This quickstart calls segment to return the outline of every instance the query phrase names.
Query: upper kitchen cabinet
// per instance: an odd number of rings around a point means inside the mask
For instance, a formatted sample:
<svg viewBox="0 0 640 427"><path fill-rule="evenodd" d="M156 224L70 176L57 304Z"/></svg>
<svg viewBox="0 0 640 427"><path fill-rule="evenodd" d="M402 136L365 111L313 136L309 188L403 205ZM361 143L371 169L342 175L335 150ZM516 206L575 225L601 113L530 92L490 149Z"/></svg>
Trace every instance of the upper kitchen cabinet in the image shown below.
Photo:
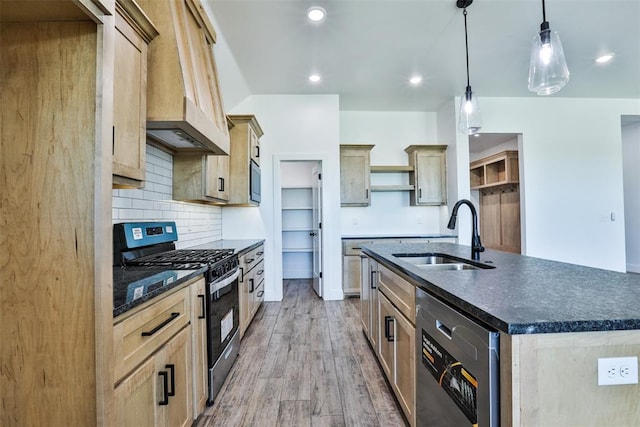
<svg viewBox="0 0 640 427"><path fill-rule="evenodd" d="M230 115L229 118L234 125L230 130L231 148L229 161L230 165L229 190L229 204L240 205L259 205L260 201L260 142L263 132L255 116L251 115Z"/></svg>
<svg viewBox="0 0 640 427"><path fill-rule="evenodd" d="M118 0L116 4L115 31L114 103L114 120L112 140L113 166L113 186L117 188L142 188L145 175L146 139L146 125L147 111L146 107L147 87L147 47L151 40L158 35L157 30L133 0Z"/></svg>
<svg viewBox="0 0 640 427"><path fill-rule="evenodd" d="M201 202L222 205L227 204L229 200L229 155L207 155L199 153L186 153L173 157L173 196L174 200ZM228 119L229 130L234 124Z"/></svg>
<svg viewBox="0 0 640 427"><path fill-rule="evenodd" d="M447 197L446 166L446 145L410 145L405 150L409 157L409 165L415 170L410 173L410 184L414 186L414 190L410 192L410 206L431 205L446 205Z"/></svg>
<svg viewBox="0 0 640 427"><path fill-rule="evenodd" d="M161 32L149 49L147 100L147 132L151 140L171 148L174 152L189 151L199 151L203 153L223 155L229 153L230 146L229 137L221 96L213 50L213 46L216 40L216 33L199 0L139 0L140 5Z"/></svg>
<svg viewBox="0 0 640 427"><path fill-rule="evenodd" d="M374 145L340 145L340 186L341 206L368 206L371 204L370 173L370 153Z"/></svg>

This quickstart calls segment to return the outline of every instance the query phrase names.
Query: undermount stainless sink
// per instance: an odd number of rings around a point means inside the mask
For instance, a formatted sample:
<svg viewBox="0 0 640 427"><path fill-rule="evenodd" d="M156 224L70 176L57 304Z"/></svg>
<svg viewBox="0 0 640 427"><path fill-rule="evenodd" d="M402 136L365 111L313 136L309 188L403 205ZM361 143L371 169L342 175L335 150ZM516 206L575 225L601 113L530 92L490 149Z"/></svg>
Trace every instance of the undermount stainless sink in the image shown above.
<svg viewBox="0 0 640 427"><path fill-rule="evenodd" d="M401 260L412 264L420 268L427 270L463 270L486 269L491 269L495 267L477 263L472 263L446 254L438 253L411 253L409 254L393 254L393 256Z"/></svg>

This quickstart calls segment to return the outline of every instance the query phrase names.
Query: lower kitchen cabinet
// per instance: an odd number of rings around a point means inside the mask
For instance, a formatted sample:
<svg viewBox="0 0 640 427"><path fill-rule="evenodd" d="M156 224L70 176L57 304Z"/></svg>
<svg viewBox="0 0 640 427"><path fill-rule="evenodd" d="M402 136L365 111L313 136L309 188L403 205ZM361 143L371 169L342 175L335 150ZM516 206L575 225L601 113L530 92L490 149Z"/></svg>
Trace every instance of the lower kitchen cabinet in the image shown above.
<svg viewBox="0 0 640 427"><path fill-rule="evenodd" d="M415 426L415 328L388 299L383 292L378 291L378 303L379 315L378 326L380 333L378 356L384 371L389 381L401 407L411 426Z"/></svg>
<svg viewBox="0 0 640 427"><path fill-rule="evenodd" d="M361 319L365 335L374 349L377 348L378 338L378 302L377 279L377 262L367 256L361 255L360 259L361 261L361 288L360 292L361 312Z"/></svg>
<svg viewBox="0 0 640 427"><path fill-rule="evenodd" d="M187 426L192 424L191 355L189 342L191 327L187 325L141 365L130 374L115 388L116 416L116 425L136 427L143 426Z"/></svg>
<svg viewBox="0 0 640 427"><path fill-rule="evenodd" d="M240 275L238 279L238 288L239 296L240 336L243 336L250 324L264 298L264 243L239 257L239 261Z"/></svg>
<svg viewBox="0 0 640 427"><path fill-rule="evenodd" d="M115 419L118 426L189 426L204 411L208 392L205 302L205 280L200 276L180 289L132 313L127 313L116 319L114 326Z"/></svg>
<svg viewBox="0 0 640 427"><path fill-rule="evenodd" d="M208 385L207 332L206 303L205 282L204 277L190 286L191 310L192 349L193 369L193 419L195 419L205 410L208 394Z"/></svg>

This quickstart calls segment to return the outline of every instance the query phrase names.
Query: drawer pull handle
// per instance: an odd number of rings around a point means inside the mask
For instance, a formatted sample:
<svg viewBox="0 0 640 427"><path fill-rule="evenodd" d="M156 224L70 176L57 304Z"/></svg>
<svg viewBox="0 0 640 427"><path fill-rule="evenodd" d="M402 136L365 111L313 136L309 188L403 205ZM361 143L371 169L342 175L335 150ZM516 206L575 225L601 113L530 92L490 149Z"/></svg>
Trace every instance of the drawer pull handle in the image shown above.
<svg viewBox="0 0 640 427"><path fill-rule="evenodd" d="M252 278L250 279L249 280L249 284L250 286L249 293L253 293L254 291L254 279Z"/></svg>
<svg viewBox="0 0 640 427"><path fill-rule="evenodd" d="M384 320L385 322L385 337L389 342L393 342L394 340L395 339L390 330L390 322L394 321L394 318L391 316L385 316Z"/></svg>
<svg viewBox="0 0 640 427"><path fill-rule="evenodd" d="M258 292L257 297L260 298L264 295L264 290L263 292L262 290Z"/></svg>
<svg viewBox="0 0 640 427"><path fill-rule="evenodd" d="M175 365L173 364L169 364L165 365L165 368L169 369L170 373L170 389L168 386L167 391L167 396L171 397L176 395L175 394Z"/></svg>
<svg viewBox="0 0 640 427"><path fill-rule="evenodd" d="M256 259L253 258L248 259L246 260L246 264L250 264L251 263Z"/></svg>
<svg viewBox="0 0 640 427"><path fill-rule="evenodd" d="M165 371L161 371L157 374L162 378L163 392L163 399L158 402L159 405L162 406L168 405L169 401L168 386L168 373Z"/></svg>
<svg viewBox="0 0 640 427"><path fill-rule="evenodd" d="M171 313L170 317L161 323L149 332L143 332L142 331L141 336L151 336L153 335L165 326L175 319L181 314L177 312L172 312L174 313Z"/></svg>
<svg viewBox="0 0 640 427"><path fill-rule="evenodd" d="M264 271L265 270L259 270L257 273L258 276L262 275Z"/></svg>
<svg viewBox="0 0 640 427"><path fill-rule="evenodd" d="M257 256L261 256L265 253L262 251L260 251L256 253Z"/></svg>
<svg viewBox="0 0 640 427"><path fill-rule="evenodd" d="M377 273L377 271L371 271L370 286L371 289L377 289L377 288L375 284L376 282L374 278Z"/></svg>
<svg viewBox="0 0 640 427"><path fill-rule="evenodd" d="M205 295L198 295L198 297L201 301L202 314L199 317L198 315L198 319L205 319L206 317L206 316Z"/></svg>

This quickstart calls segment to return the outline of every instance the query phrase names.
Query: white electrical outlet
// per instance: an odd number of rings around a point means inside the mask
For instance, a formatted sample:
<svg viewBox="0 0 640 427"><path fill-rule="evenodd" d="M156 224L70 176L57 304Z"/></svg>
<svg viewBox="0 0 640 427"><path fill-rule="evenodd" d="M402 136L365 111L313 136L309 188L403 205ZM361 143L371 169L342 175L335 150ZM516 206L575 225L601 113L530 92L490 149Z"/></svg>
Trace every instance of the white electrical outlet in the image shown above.
<svg viewBox="0 0 640 427"><path fill-rule="evenodd" d="M598 358L598 385L638 384L638 357L624 357L602 358Z"/></svg>

